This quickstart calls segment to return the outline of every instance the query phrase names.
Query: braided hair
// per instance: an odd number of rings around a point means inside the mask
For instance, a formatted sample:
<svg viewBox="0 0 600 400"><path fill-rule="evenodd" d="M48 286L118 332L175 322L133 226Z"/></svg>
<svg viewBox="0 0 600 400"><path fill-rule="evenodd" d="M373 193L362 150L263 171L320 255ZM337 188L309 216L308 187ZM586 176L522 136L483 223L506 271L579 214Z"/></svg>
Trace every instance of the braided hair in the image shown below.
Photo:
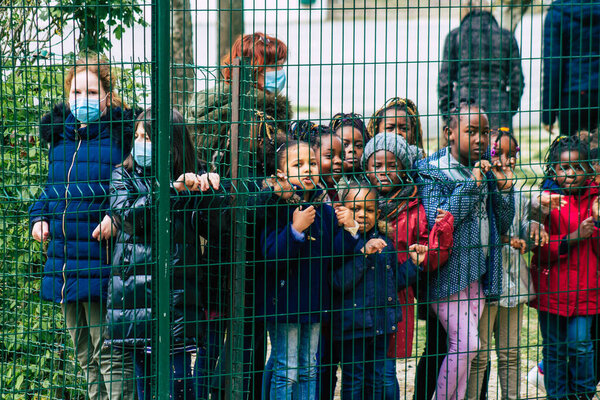
<svg viewBox="0 0 600 400"><path fill-rule="evenodd" d="M545 157L544 181L548 179L552 179L556 174L555 165L560 162L561 153L566 152L577 151L579 154L579 159L585 161L590 159L590 149L588 144L577 136L569 136L561 135L553 141Z"/></svg>
<svg viewBox="0 0 600 400"><path fill-rule="evenodd" d="M257 168L257 173L261 175L265 172L270 156L274 154L278 144L286 140L285 135L281 135L278 131L276 122L274 118L264 113L263 111L254 109L250 111L253 126L255 134L255 138L257 145L255 149Z"/></svg>
<svg viewBox="0 0 600 400"><path fill-rule="evenodd" d="M373 192L376 200L379 198L378 192L376 187L372 185L363 177L343 177L338 183L336 187L340 201L345 202L347 198L352 190L357 190L366 189L370 192Z"/></svg>
<svg viewBox="0 0 600 400"><path fill-rule="evenodd" d="M370 138L374 137L377 133L377 128L379 124L383 119L386 112L391 109L400 110L406 112L408 118L411 122L411 128L413 131L415 139L415 143L408 143L415 145L420 148L423 148L423 133L418 111L416 105L411 99L395 97L386 101L386 103L379 109L375 113L370 120L367 126L367 132Z"/></svg>
<svg viewBox="0 0 600 400"><path fill-rule="evenodd" d="M333 130L328 125L319 125L309 120L298 120L291 123L289 129L288 133L292 139L308 143L313 148L320 148L323 138L329 136L336 136Z"/></svg>
<svg viewBox="0 0 600 400"><path fill-rule="evenodd" d="M369 137L367 135L367 129L363 121L362 115L354 113L338 113L332 117L329 126L334 133L341 129L347 126L356 129L361 133L364 144L368 141Z"/></svg>
<svg viewBox="0 0 600 400"><path fill-rule="evenodd" d="M513 141L515 145L515 149L517 154L519 153L520 149L519 144L518 146L518 141L510 129L502 127L502 128L492 130L489 137L495 137L494 141L490 143L491 153L492 158L497 155L498 149L502 138L506 137Z"/></svg>

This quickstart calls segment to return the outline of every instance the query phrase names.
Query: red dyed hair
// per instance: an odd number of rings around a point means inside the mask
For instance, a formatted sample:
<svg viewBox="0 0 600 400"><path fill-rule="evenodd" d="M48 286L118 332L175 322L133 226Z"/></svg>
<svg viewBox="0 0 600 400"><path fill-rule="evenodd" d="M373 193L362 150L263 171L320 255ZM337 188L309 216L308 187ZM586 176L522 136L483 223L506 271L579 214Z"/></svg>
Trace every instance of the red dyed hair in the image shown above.
<svg viewBox="0 0 600 400"><path fill-rule="evenodd" d="M260 32L256 33L240 36L235 41L229 53L221 61L221 65L226 67L237 57L247 58L251 60L251 65L255 67L253 71L253 77L256 81L257 76L265 71L265 67L272 66L283 63L287 60L287 47L285 43L278 39ZM231 77L231 68L223 68L222 75L225 81L230 81Z"/></svg>

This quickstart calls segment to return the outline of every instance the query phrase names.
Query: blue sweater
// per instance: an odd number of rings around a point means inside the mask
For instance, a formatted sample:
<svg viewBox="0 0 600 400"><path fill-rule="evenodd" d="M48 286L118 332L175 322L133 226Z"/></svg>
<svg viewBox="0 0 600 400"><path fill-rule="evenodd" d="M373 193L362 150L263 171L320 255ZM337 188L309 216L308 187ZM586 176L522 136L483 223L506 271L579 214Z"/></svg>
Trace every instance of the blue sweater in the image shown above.
<svg viewBox="0 0 600 400"><path fill-rule="evenodd" d="M398 291L403 290L417 281L419 269L410 259L401 265L398 262L397 253L392 242L374 229L359 240L352 255L344 257L343 263L334 268L332 275L333 301L332 323L333 339L338 340L347 340L364 337L372 337L377 335L394 333L402 317L401 307L398 301ZM387 246L382 252L365 256L361 251L368 240L378 238L386 240Z"/></svg>
<svg viewBox="0 0 600 400"><path fill-rule="evenodd" d="M592 91L597 93L600 88L600 3L595 0L559 0L553 2L549 7L544 21L542 87L542 123L551 124L557 118L559 106L564 107L569 105L559 103L565 94Z"/></svg>
<svg viewBox="0 0 600 400"><path fill-rule="evenodd" d="M334 257L344 254L350 254L355 250L359 237L354 237L339 225L333 209L329 204L313 204L316 209L316 217L314 222L304 233L302 238L292 231L293 212L300 204L304 209L312 205L307 203L297 204L281 202L271 207L272 214L267 219L267 223L260 238L260 247L264 263L257 263L256 300L257 314L265 316L268 321L291 323L321 322L328 319L328 314L322 314L331 308L330 293L328 278Z"/></svg>
<svg viewBox="0 0 600 400"><path fill-rule="evenodd" d="M50 113L43 117L40 130L42 139L50 145L48 176L42 195L30 208L30 224L42 220L48 222L50 237L42 282L41 295L43 299L60 303L89 300L100 301L104 299L111 270L112 249L108 241L99 242L92 237L92 233L110 208L109 185L113 167L121 162L130 149L135 116L132 110L112 109L97 123L78 129L75 118L66 107L59 105Z"/></svg>
<svg viewBox="0 0 600 400"><path fill-rule="evenodd" d="M446 265L429 274L430 278L428 283L426 297L431 301L446 298L466 288L473 282L479 280L485 295L492 299L498 298L502 291L502 276L501 235L509 231L515 213L513 191L502 193L498 191L496 181L492 173L486 175L488 194L485 206L489 223L489 235L487 257L481 245L481 224L475 212L483 200L485 192L485 183L478 187L474 179L456 180L450 179L439 166L442 158L447 156L450 148L446 147L427 158L417 162L416 167L419 171L417 182L420 197L426 212L429 226L434 226L438 208L448 211L454 216L454 246Z"/></svg>

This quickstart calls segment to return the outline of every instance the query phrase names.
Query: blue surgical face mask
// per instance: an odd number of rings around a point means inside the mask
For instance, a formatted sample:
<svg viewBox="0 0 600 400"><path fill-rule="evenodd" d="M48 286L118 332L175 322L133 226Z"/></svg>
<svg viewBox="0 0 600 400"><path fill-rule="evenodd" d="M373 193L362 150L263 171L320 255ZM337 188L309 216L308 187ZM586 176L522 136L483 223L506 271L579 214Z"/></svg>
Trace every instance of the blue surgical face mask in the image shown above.
<svg viewBox="0 0 600 400"><path fill-rule="evenodd" d="M106 98L106 95L105 98L101 100L99 99L92 99L85 97L76 98L70 102L71 113L74 115L77 120L84 124L88 124L96 121L100 119L102 113L100 109L100 102Z"/></svg>
<svg viewBox="0 0 600 400"><path fill-rule="evenodd" d="M135 162L139 165L143 167L147 167L151 166L152 162L152 146L151 142L147 141L143 142L138 141L134 141L133 148L131 153L133 157Z"/></svg>
<svg viewBox="0 0 600 400"><path fill-rule="evenodd" d="M281 92L285 88L286 80L286 76L284 71L282 67L282 69L274 71L266 71L264 79L264 89L271 93Z"/></svg>

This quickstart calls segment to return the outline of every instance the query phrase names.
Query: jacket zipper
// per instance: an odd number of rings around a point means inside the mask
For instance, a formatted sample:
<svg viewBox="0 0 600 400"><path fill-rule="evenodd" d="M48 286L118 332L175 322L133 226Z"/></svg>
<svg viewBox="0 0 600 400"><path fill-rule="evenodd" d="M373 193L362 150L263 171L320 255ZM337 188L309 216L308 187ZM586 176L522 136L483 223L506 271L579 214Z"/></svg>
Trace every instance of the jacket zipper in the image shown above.
<svg viewBox="0 0 600 400"><path fill-rule="evenodd" d="M75 159L80 148L82 142L81 137L77 133L77 138L78 142L77 147L73 155L71 164L68 171L67 176L67 184L65 190L65 207L62 218L62 228L64 244L64 248L63 250L65 258L67 249L66 238L65 221L68 202L68 192L70 184L70 176L74 163ZM66 284L65 270L66 266L66 261L64 260L62 269L63 285L61 289L61 299L60 303L63 304L64 302L64 292Z"/></svg>

